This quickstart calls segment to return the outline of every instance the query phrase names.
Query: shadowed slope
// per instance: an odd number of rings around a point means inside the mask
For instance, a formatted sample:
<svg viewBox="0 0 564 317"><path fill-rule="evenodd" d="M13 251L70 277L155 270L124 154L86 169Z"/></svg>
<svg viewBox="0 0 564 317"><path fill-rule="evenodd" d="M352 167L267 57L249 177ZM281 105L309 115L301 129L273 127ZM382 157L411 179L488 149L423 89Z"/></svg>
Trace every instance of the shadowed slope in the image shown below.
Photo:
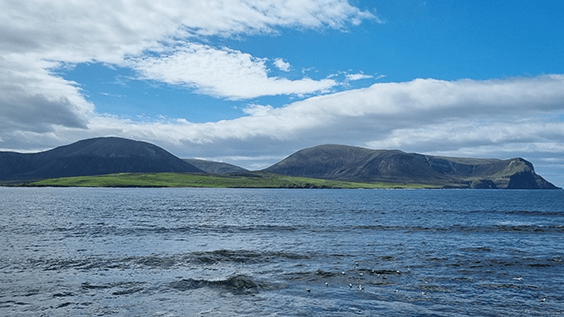
<svg viewBox="0 0 564 317"><path fill-rule="evenodd" d="M230 164L221 162L210 161L197 159L183 159L183 161L187 162L201 170L207 173L216 174L242 173L248 172L248 170L235 165Z"/></svg>
<svg viewBox="0 0 564 317"><path fill-rule="evenodd" d="M128 172L142 172L146 173L167 172L202 172L201 170L171 154L158 146L149 143L113 137L82 140L66 146L62 146L45 152L26 154L7 152L0 152L0 161L2 165L0 176L2 180L27 180L60 177L95 175Z"/></svg>

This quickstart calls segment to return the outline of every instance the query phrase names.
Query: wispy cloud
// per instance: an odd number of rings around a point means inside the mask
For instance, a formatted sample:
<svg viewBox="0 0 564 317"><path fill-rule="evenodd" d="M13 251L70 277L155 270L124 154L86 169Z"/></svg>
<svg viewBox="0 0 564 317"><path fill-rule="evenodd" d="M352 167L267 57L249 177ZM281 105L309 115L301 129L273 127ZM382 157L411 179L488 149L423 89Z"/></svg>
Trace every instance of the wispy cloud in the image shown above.
<svg viewBox="0 0 564 317"><path fill-rule="evenodd" d="M361 73L356 73L358 74L346 74L345 77L347 81L353 81L365 79L369 79L374 77L374 76Z"/></svg>
<svg viewBox="0 0 564 317"><path fill-rule="evenodd" d="M274 32L280 27L329 28L344 28L348 24L357 24L366 19L375 19L374 14L362 11L343 0L314 0L292 1L265 0L259 1L236 0L148 1L144 0L133 3L122 0L107 2L83 3L70 0L50 1L30 0L24 2L4 1L0 3L0 50L1 54L11 53L18 54L38 54L39 58L72 62L80 62L94 60L112 63L119 62L126 54L140 54L143 50L156 46L159 41L170 39L183 40L196 36L218 35L228 36L234 34L263 32Z"/></svg>
<svg viewBox="0 0 564 317"><path fill-rule="evenodd" d="M245 53L227 48L217 49L207 45L197 44L187 44L181 48L176 48L171 55L161 55L153 57L142 57L131 60L131 67L137 70L143 79L155 80L175 85L184 85L195 90L200 93L233 99L249 99L264 96L297 94L302 95L327 91L338 83L331 79L315 80L307 78L297 80L292 80L276 77L269 77L265 59L257 58Z"/></svg>
<svg viewBox="0 0 564 317"><path fill-rule="evenodd" d="M243 112L252 116L261 116L268 115L268 113L274 109L272 106L268 105L265 106L263 105L252 104L247 107L243 109Z"/></svg>

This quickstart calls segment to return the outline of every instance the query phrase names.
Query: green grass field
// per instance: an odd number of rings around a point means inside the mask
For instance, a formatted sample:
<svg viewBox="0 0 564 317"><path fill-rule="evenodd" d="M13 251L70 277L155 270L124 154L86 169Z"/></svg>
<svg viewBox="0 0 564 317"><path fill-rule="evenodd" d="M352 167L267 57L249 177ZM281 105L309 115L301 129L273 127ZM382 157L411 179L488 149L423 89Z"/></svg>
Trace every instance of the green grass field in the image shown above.
<svg viewBox="0 0 564 317"><path fill-rule="evenodd" d="M25 184L30 186L88 187L194 187L217 188L352 188L364 188L368 189L379 188L436 188L436 186L413 184L373 183L350 182L305 178L263 173L248 173L237 175L223 175L180 173L121 173L97 176L67 177L43 180Z"/></svg>

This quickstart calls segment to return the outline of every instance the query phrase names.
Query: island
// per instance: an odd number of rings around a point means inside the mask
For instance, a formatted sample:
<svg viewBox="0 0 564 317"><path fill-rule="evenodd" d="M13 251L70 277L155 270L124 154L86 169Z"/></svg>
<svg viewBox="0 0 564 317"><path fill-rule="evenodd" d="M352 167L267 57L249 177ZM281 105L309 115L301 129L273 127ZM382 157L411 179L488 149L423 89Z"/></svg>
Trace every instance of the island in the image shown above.
<svg viewBox="0 0 564 317"><path fill-rule="evenodd" d="M432 156L395 150L377 150L345 145L321 145L297 151L281 161L263 170L251 171L228 163L191 159L181 159L154 144L117 137L104 137L83 140L39 153L0 152L0 184L14 186L78 186L101 187L223 187L246 188L445 188L468 189L555 189L559 188L535 173L533 165L522 158L504 159L461 158Z"/></svg>

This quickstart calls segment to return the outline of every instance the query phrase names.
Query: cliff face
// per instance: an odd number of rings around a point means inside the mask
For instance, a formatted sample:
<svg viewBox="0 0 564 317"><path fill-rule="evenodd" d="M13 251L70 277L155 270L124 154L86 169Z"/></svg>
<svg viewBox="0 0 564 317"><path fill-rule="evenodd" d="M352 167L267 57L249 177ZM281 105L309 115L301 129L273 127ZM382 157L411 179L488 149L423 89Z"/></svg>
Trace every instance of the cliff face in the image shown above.
<svg viewBox="0 0 564 317"><path fill-rule="evenodd" d="M534 172L533 164L523 159L519 158L510 161L506 168L501 172L495 175L497 183L500 188L517 189L535 189L539 188L544 189L556 188L554 185L545 180Z"/></svg>
<svg viewBox="0 0 564 317"><path fill-rule="evenodd" d="M264 170L272 173L296 176L339 180L373 182L416 183L431 184L451 188L508 188L547 189L558 188L535 173L531 163L519 158L508 160L440 157L409 153L395 150L373 150L356 147L337 145L323 145L298 151L282 161Z"/></svg>
<svg viewBox="0 0 564 317"><path fill-rule="evenodd" d="M0 180L31 180L60 177L97 175L126 172L203 172L189 163L185 162L161 148L149 143L113 137L83 140L66 146L59 147L45 152L26 154L7 152L0 153Z"/></svg>

